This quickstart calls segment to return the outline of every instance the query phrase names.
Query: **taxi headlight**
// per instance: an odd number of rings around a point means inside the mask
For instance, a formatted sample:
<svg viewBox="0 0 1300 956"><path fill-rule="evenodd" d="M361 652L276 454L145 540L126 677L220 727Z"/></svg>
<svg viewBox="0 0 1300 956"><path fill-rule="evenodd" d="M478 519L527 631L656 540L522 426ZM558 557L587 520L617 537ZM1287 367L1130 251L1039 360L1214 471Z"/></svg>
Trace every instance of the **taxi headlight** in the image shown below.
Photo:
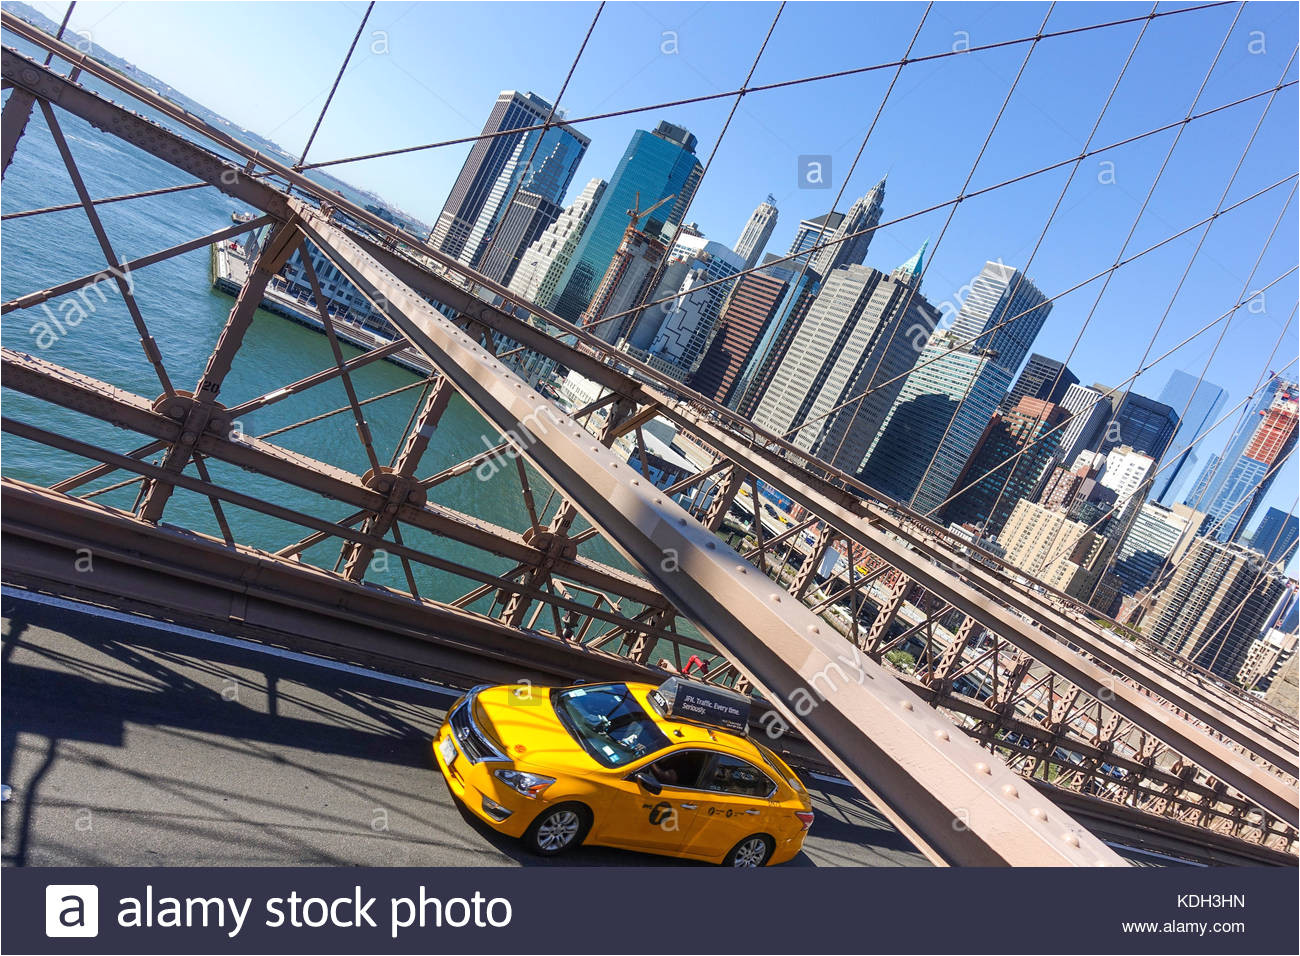
<svg viewBox="0 0 1300 956"><path fill-rule="evenodd" d="M494 775L508 786L527 797L534 798L541 796L548 787L555 782L555 778L511 769L499 769L494 771Z"/></svg>

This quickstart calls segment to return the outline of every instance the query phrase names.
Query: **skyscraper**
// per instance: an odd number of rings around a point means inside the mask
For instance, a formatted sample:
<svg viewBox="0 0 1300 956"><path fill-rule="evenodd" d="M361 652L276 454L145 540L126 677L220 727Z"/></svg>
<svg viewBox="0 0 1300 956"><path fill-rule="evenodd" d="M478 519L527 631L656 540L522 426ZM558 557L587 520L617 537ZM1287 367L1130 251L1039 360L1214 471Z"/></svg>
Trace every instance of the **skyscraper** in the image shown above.
<svg viewBox="0 0 1300 956"><path fill-rule="evenodd" d="M574 321L585 311L624 237L628 224L628 211L637 207L648 211L663 199L669 199L641 226L649 235L661 232L664 224L679 224L698 185L703 169L695 154L696 137L683 128L667 122L660 122L653 132L639 130L634 133L557 286L561 290L552 308L563 318Z"/></svg>
<svg viewBox="0 0 1300 956"><path fill-rule="evenodd" d="M1156 599L1142 625L1153 640L1230 680L1235 678L1253 641L1260 636L1272 611L1287 588L1285 576L1259 564L1256 554L1237 545L1202 537L1197 539Z"/></svg>
<svg viewBox="0 0 1300 956"><path fill-rule="evenodd" d="M1145 502L1141 506L1117 551L1114 572L1121 582L1121 592L1129 597L1151 584L1162 567L1167 564L1179 561L1191 545L1202 515L1183 505L1168 508L1156 502Z"/></svg>
<svg viewBox="0 0 1300 956"><path fill-rule="evenodd" d="M775 198L769 195L767 199L756 208L748 221L734 247L734 251L744 262L743 269L750 269L758 262L770 240L778 219L778 211L775 205Z"/></svg>
<svg viewBox="0 0 1300 956"><path fill-rule="evenodd" d="M1044 473L1054 460L1061 431L1054 428L1063 419L1063 413L1052 403L1032 397L1024 397L1009 411L995 414L955 487L958 494L945 510L945 519L950 522L979 525L984 535L996 536L1008 519L1017 502L1033 496L1041 483Z"/></svg>
<svg viewBox="0 0 1300 956"><path fill-rule="evenodd" d="M1057 457L1066 466L1072 466L1079 453L1094 448L1099 434L1109 417L1111 409L1109 401L1100 391L1077 384L1067 387L1059 406L1070 416L1068 424L1063 427Z"/></svg>
<svg viewBox="0 0 1300 956"><path fill-rule="evenodd" d="M544 123L551 114L552 105L534 93L502 91L483 128L484 138L475 141L430 235L430 243L444 253L471 267L478 267L490 241L500 245L494 266L513 272L522 251L553 220L589 142L588 137L565 124L504 135L491 135ZM532 195L519 197L524 207L517 215L512 208L508 228L500 231L510 198L517 188Z"/></svg>
<svg viewBox="0 0 1300 956"><path fill-rule="evenodd" d="M583 327L593 327L593 334L607 342L616 343L631 329L635 314L621 315L646 299L645 295L667 251L665 243L630 224L624 229L624 235L608 265L604 275L582 316Z"/></svg>
<svg viewBox="0 0 1300 956"><path fill-rule="evenodd" d="M1114 413L1101 432L1097 449L1104 454L1119 446L1128 446L1137 451L1145 453L1159 463L1162 459L1178 426L1178 413L1168 405L1130 391L1126 394L1113 391L1109 398ZM1094 385L1094 389L1100 392L1107 391L1103 386Z"/></svg>
<svg viewBox="0 0 1300 956"><path fill-rule="evenodd" d="M1021 398L1028 397L1042 400L1054 404L1059 404L1067 389L1079 382L1078 378L1061 362L1033 352L1029 357L1023 370L1006 398L1000 405L1000 410L1008 411L1016 407Z"/></svg>
<svg viewBox="0 0 1300 956"><path fill-rule="evenodd" d="M674 244L670 253L670 266L653 295L654 299L672 298L642 314L637 327L630 335L632 347L646 350L646 359L652 366L684 382L698 367L715 333L724 304L731 289L731 283L717 281L734 275L742 268L743 261L738 254L720 243L698 236L683 236Z"/></svg>
<svg viewBox="0 0 1300 956"><path fill-rule="evenodd" d="M717 333L689 384L695 390L725 405L729 401L745 366L753 356L758 345L776 315L789 283L777 275L758 270L739 278L723 309Z"/></svg>
<svg viewBox="0 0 1300 956"><path fill-rule="evenodd" d="M1220 465L1220 471L1226 470L1226 478L1221 482L1212 482L1203 509L1208 514L1203 531L1221 541L1237 540L1275 479L1280 463L1297 444L1297 394L1295 384L1276 381L1266 407L1256 406L1256 412L1240 431L1245 442L1233 441L1233 447L1240 445L1240 452L1234 457L1227 457Z"/></svg>
<svg viewBox="0 0 1300 956"><path fill-rule="evenodd" d="M888 276L866 266L850 265L831 271L773 374L772 379L753 416L754 423L779 435L806 421L815 422L790 439L796 445L851 473L859 470L869 442L902 385L902 377L916 360L912 328L932 329L939 320L937 311L919 292L923 250ZM874 386L873 392L862 401L845 402Z"/></svg>
<svg viewBox="0 0 1300 956"><path fill-rule="evenodd" d="M826 282L831 272L842 265L863 264L874 234L874 230L881 218L885 193L885 180L881 179L867 194L855 201L832 233L825 235L818 242L815 233L812 237L814 244L825 246L811 255L809 266Z"/></svg>
<svg viewBox="0 0 1300 956"><path fill-rule="evenodd" d="M1158 397L1159 401L1171 407L1180 417L1180 424L1164 457L1165 470L1157 477L1152 496L1168 507L1176 500L1178 489L1193 471L1197 456L1192 444L1216 423L1227 396L1223 388L1200 379L1186 372L1176 369Z"/></svg>
<svg viewBox="0 0 1300 956"><path fill-rule="evenodd" d="M1111 449L1105 456L1105 463L1101 471L1100 484L1115 491L1117 498L1121 503L1129 499L1141 489L1155 469L1155 461L1151 456L1127 446L1121 446Z"/></svg>
<svg viewBox="0 0 1300 956"><path fill-rule="evenodd" d="M801 267L789 268L791 262L767 265L765 272L779 278L786 283L786 290L774 314L742 369L727 404L746 418L752 418L775 372L820 290L820 282L814 273ZM776 259L774 255L764 259Z"/></svg>
<svg viewBox="0 0 1300 956"><path fill-rule="evenodd" d="M1286 565L1297 551L1297 544L1300 537L1300 520L1294 512L1289 514L1270 506L1261 519L1251 537L1251 547L1264 554L1268 561Z"/></svg>
<svg viewBox="0 0 1300 956"><path fill-rule="evenodd" d="M524 253L519 266L508 283L509 289L543 309L550 309L558 293L557 284L566 268L591 216L607 185L605 179L591 179L581 193Z"/></svg>
<svg viewBox="0 0 1300 956"><path fill-rule="evenodd" d="M1269 407L1277 393L1285 389L1287 383L1279 377L1272 377L1260 389L1254 404L1248 413L1243 412L1235 426L1227 443L1222 451L1211 455L1184 500L1191 507L1208 510L1208 505L1218 497L1223 486L1226 482L1233 465L1242 454L1251 436L1258 416Z"/></svg>
<svg viewBox="0 0 1300 956"><path fill-rule="evenodd" d="M876 435L863 470L864 481L925 514L941 507L953 490L986 427L1052 307L1046 296L1017 269L990 260L971 284L971 290L950 328L934 333ZM982 336L976 345L963 344L974 336Z"/></svg>
<svg viewBox="0 0 1300 956"><path fill-rule="evenodd" d="M796 258L788 260L788 265L793 268L800 268L810 257L808 250L833 236L845 217L843 213L833 211L814 218L801 220L794 239L787 254Z"/></svg>
<svg viewBox="0 0 1300 956"><path fill-rule="evenodd" d="M951 326L952 335L960 341L980 337L968 347L993 353L993 361L1007 373L1008 379L1013 376L1024 360L1052 307L1046 296L1019 270L998 261L989 261L970 285L970 290Z"/></svg>

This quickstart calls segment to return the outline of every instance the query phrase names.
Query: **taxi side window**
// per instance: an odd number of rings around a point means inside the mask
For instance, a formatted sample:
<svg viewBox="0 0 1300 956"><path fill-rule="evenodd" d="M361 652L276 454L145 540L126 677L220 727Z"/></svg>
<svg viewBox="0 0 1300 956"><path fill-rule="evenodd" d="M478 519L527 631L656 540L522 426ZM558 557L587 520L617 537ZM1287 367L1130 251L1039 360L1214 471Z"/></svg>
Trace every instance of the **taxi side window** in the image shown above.
<svg viewBox="0 0 1300 956"><path fill-rule="evenodd" d="M708 762L709 754L698 750L685 750L668 755L656 761L648 768L659 783L667 787L697 788L702 774Z"/></svg>
<svg viewBox="0 0 1300 956"><path fill-rule="evenodd" d="M712 767L703 784L704 789L738 795L760 798L767 798L774 791L775 787L770 778L756 767L746 761L724 754L718 754Z"/></svg>

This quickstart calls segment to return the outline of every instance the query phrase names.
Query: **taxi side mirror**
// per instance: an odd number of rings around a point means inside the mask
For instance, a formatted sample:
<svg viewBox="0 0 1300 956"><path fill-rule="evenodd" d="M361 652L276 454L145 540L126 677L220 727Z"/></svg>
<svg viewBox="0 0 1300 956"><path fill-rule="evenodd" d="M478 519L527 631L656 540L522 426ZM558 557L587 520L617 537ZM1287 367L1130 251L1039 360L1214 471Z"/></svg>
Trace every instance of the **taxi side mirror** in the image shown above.
<svg viewBox="0 0 1300 956"><path fill-rule="evenodd" d="M642 771L634 775L634 779L638 782L640 786L652 795L657 795L662 792L663 787L653 776L649 771Z"/></svg>

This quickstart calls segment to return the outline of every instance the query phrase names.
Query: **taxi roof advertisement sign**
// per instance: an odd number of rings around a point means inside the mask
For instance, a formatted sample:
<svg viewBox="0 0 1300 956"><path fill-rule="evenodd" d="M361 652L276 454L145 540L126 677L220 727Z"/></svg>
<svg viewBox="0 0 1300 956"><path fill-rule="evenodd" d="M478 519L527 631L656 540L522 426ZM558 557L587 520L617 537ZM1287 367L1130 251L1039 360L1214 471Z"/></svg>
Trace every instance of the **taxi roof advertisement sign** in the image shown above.
<svg viewBox="0 0 1300 956"><path fill-rule="evenodd" d="M670 716L676 719L696 721L720 727L736 733L745 734L748 727L750 706L747 698L729 690L674 677L665 681L659 689L667 704Z"/></svg>

